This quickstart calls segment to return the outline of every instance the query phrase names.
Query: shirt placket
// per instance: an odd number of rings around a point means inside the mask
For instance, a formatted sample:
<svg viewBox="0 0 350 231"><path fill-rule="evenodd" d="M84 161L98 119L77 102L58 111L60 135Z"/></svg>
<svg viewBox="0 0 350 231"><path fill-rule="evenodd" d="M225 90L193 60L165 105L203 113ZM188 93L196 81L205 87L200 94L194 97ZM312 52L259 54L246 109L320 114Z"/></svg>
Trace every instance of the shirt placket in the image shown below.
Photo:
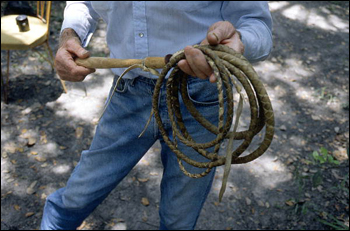
<svg viewBox="0 0 350 231"><path fill-rule="evenodd" d="M148 50L148 36L147 31L146 10L146 2L144 1L133 1L133 18L134 28L135 50L135 58L141 59L147 57L149 53Z"/></svg>

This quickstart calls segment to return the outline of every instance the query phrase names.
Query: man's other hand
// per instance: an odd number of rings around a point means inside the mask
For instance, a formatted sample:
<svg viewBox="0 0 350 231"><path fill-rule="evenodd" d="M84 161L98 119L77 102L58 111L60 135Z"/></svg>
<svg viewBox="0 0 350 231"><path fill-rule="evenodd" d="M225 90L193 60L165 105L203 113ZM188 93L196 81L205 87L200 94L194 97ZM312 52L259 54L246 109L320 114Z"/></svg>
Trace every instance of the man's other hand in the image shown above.
<svg viewBox="0 0 350 231"><path fill-rule="evenodd" d="M243 54L244 50L244 46L240 37L240 33L236 29L230 22L226 21L220 21L210 26L205 39L201 43L201 45L214 45L221 44L226 45L238 52ZM203 53L198 49L196 49L191 46L186 46L184 52L187 60L181 60L178 64L179 68L186 73L192 76L197 76L198 78L205 79L209 78L210 82L214 83L216 81L216 77L214 76L213 71L207 62L205 58Z"/></svg>

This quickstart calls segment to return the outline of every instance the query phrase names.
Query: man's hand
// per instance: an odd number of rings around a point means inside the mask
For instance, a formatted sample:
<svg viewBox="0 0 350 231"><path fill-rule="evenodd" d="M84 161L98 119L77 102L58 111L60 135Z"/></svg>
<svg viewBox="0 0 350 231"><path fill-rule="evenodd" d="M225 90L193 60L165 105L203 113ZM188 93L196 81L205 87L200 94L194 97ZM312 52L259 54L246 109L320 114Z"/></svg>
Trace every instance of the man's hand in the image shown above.
<svg viewBox="0 0 350 231"><path fill-rule="evenodd" d="M55 65L57 72L61 79L74 82L78 82L83 81L88 74L95 72L95 69L87 68L78 65L73 61L76 57L84 59L89 57L89 52L82 47L81 43L79 38L73 29L67 28L62 33L60 39L59 48L56 54L55 61Z"/></svg>
<svg viewBox="0 0 350 231"><path fill-rule="evenodd" d="M201 43L201 45L208 45L206 44L214 45L221 44L226 45L232 48L239 53L243 54L244 50L244 46L240 38L240 34L230 22L226 21L221 21L213 24L209 29L206 37ZM198 49L196 49L191 46L187 46L184 50L186 58L186 60L181 60L178 64L179 68L186 73L193 76L196 76L202 79L207 79L209 76L210 82L215 83L216 79L211 68L207 62L202 52Z"/></svg>

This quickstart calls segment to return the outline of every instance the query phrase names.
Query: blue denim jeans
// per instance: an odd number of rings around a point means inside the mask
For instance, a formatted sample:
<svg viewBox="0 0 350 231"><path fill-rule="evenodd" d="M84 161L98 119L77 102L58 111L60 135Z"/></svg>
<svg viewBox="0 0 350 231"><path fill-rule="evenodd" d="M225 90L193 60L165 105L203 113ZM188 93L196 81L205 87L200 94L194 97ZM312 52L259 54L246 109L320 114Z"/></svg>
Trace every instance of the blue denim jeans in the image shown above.
<svg viewBox="0 0 350 231"><path fill-rule="evenodd" d="M48 197L45 205L41 227L44 230L74 230L82 223L132 169L155 142L159 139L162 147L161 158L164 168L161 185L161 195L159 212L160 218L160 230L183 230L194 229L201 210L210 190L215 172L215 168L208 176L198 179L189 178L181 172L175 154L167 147L158 130L154 118L141 138L138 138L148 120L151 110L152 96L156 80L141 77L131 80L123 80L117 89L97 128L90 149L82 152L81 158L68 181L66 187L58 190ZM208 120L217 125L218 115L218 108L216 84L211 84L209 81L191 77L188 82L189 95L199 112L205 116ZM185 107L180 98L181 109L186 127L195 141L203 143L214 139L215 135L200 126L192 117ZM162 120L170 137L172 133L165 100L166 92L164 86L161 91L159 107ZM201 161L208 161L191 149L179 143L180 149L194 160ZM185 164L185 168L190 172L197 173L204 171Z"/></svg>

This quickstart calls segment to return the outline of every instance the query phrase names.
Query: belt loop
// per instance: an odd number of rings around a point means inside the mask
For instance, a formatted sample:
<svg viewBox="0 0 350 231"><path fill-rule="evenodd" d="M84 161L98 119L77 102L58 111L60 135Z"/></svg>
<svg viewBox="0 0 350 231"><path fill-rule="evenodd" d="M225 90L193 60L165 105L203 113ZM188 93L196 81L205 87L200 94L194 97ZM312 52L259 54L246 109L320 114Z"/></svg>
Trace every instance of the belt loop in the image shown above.
<svg viewBox="0 0 350 231"><path fill-rule="evenodd" d="M134 84L134 83L136 79L137 78L139 77L134 77L136 78L130 79L130 86L132 86L133 88Z"/></svg>

